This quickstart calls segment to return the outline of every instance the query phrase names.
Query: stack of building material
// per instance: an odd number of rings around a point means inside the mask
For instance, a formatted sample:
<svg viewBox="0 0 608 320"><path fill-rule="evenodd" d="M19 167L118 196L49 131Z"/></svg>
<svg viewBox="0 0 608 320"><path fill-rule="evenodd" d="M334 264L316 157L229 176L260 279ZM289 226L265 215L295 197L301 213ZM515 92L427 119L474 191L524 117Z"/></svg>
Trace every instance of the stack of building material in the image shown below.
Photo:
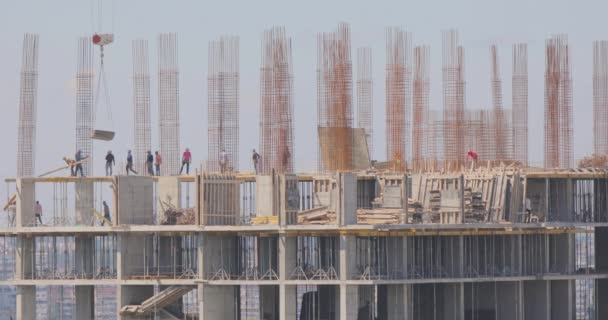
<svg viewBox="0 0 608 320"><path fill-rule="evenodd" d="M441 207L441 191L439 190L432 190L430 191L429 192L429 207L431 211L436 212L440 211Z"/></svg>
<svg viewBox="0 0 608 320"><path fill-rule="evenodd" d="M278 223L278 216L273 216L264 216L252 217L251 220L251 224L254 225L259 225L270 224L277 225Z"/></svg>
<svg viewBox="0 0 608 320"><path fill-rule="evenodd" d="M407 222L410 223L418 223L422 222L422 217L424 213L424 210L423 203L414 199L409 198L408 201L408 217L410 217L410 221Z"/></svg>
<svg viewBox="0 0 608 320"><path fill-rule="evenodd" d="M328 210L328 207L318 207L320 208L309 209L311 210L302 211L298 213L298 224L318 224L316 225L332 224L336 223L336 213Z"/></svg>
<svg viewBox="0 0 608 320"><path fill-rule="evenodd" d="M477 222L484 221L486 212L485 207L485 203L483 200L483 196L482 192L474 191L470 188L464 188L465 222Z"/></svg>
<svg viewBox="0 0 608 320"><path fill-rule="evenodd" d="M404 219L404 214L402 209L378 208L380 209L357 209L357 224L367 224L371 225L380 224L397 224L401 223Z"/></svg>

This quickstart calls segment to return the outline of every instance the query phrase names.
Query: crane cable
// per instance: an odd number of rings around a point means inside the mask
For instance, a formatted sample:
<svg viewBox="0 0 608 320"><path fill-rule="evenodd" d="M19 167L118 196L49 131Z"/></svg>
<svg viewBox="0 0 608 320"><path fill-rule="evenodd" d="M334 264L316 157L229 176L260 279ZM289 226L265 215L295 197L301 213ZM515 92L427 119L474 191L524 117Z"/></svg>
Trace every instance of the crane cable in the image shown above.
<svg viewBox="0 0 608 320"><path fill-rule="evenodd" d="M100 68L95 95L93 109L93 117L96 118L97 114L97 107L99 103L99 96L103 85L106 107L106 112L112 131L114 128L114 124L112 115L109 91L106 78L104 60L104 45L100 45ZM95 36L99 35L103 30L103 0L91 0L91 23L92 31ZM114 30L115 1L112 0L111 25L111 33L113 36ZM97 6L97 14L95 14L95 9Z"/></svg>

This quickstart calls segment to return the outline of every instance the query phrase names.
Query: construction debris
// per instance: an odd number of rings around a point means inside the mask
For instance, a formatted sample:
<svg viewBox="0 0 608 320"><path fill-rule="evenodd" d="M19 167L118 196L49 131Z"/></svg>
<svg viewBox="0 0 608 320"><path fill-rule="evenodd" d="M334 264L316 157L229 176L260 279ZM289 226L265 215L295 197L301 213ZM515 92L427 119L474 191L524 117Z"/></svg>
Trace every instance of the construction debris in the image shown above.
<svg viewBox="0 0 608 320"><path fill-rule="evenodd" d="M195 208L178 208L172 204L164 201L160 202L163 215L160 222L161 225L190 225L195 224Z"/></svg>

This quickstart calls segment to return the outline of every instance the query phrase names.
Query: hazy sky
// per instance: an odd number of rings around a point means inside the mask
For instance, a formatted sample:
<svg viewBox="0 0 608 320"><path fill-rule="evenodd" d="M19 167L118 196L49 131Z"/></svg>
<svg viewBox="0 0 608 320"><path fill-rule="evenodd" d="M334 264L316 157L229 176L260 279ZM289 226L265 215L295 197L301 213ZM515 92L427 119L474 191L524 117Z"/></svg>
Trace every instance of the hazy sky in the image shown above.
<svg viewBox="0 0 608 320"><path fill-rule="evenodd" d="M385 159L384 96L385 27L399 25L412 32L414 45L427 44L431 46L431 108L441 108L441 30L454 27L460 31L461 42L466 50L466 100L468 108L488 108L491 102L489 44L498 44L503 82L504 106L511 106L511 44L525 41L529 46L529 99L530 155L532 164L542 164L544 85L544 40L555 33L567 33L571 44L575 126L574 143L575 160L592 151L592 78L592 40L608 39L608 1L521 0L499 1L490 0L476 1L327 1L197 1L115 0L114 30L116 42L106 48L106 60L117 138L112 142L95 142L95 172L102 175L104 151L111 148L122 162L127 150L132 147L133 137L132 125L131 40L139 38L149 39L152 94L153 148L157 149L157 121L158 107L156 41L158 32L177 32L179 47L181 132L182 148L190 146L196 164L206 159L207 125L207 44L223 34L240 35L240 78L241 95L240 168L249 168L250 148L258 146L258 130L260 43L263 29L282 24L292 38L295 88L295 158L298 171L312 170L316 162L315 122L316 118L316 86L315 82L316 48L315 36L319 32L333 30L341 20L351 24L353 61L357 46L371 46L373 51L375 150L374 158ZM75 113L74 81L77 38L91 35L91 0L58 0L54 1L2 0L0 15L0 130L4 154L0 159L0 178L15 175L20 63L23 33L32 32L40 34L37 144L36 153L36 172L40 173L61 165L61 157L74 153ZM107 8L113 2L105 1Z"/></svg>

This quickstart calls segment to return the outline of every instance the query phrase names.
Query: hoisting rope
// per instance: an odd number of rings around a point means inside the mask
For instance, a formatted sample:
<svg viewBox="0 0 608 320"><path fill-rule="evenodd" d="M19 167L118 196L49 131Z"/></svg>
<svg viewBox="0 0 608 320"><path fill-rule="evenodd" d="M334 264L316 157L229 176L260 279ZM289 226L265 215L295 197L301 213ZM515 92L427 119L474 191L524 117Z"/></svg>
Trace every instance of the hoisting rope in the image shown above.
<svg viewBox="0 0 608 320"><path fill-rule="evenodd" d="M114 128L113 117L112 117L110 97L105 74L104 61L104 46L100 44L100 69L95 97L93 110L94 112L94 116L96 116L97 110L97 106L99 103L99 95L102 90L103 85L104 97L105 95L106 109L107 117L110 122L110 125L112 129Z"/></svg>

